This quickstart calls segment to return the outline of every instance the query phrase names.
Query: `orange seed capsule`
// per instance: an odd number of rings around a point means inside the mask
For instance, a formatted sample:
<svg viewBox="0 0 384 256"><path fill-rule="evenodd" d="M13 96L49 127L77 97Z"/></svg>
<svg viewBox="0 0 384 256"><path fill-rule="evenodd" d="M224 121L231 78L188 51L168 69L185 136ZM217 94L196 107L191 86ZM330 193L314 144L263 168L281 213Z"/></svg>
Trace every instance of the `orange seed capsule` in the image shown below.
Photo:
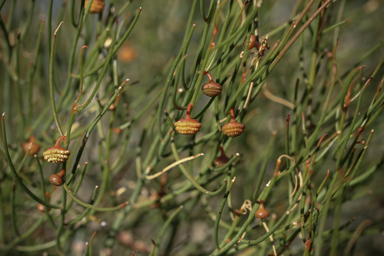
<svg viewBox="0 0 384 256"><path fill-rule="evenodd" d="M28 152L29 149L29 153L28 154L32 156L38 153L40 149L40 147L39 145L35 143L35 137L32 135L31 134L29 141L22 144L22 149L24 153Z"/></svg>
<svg viewBox="0 0 384 256"><path fill-rule="evenodd" d="M220 95L220 94L222 90L222 86L218 83L214 82L212 77L209 73L205 71L204 73L208 76L209 80L210 81L202 86L202 90L204 94L210 97L214 97Z"/></svg>
<svg viewBox="0 0 384 256"><path fill-rule="evenodd" d="M119 48L118 56L117 56L120 61L126 63L131 62L137 58L137 54L134 48L128 43L125 44L124 43L120 49Z"/></svg>
<svg viewBox="0 0 384 256"><path fill-rule="evenodd" d="M105 5L104 0L93 0L93 1L90 8L89 13L101 13L103 10ZM84 8L86 9L88 5L89 1L90 0L85 0L84 4Z"/></svg>
<svg viewBox="0 0 384 256"><path fill-rule="evenodd" d="M225 164L231 159L227 157L221 145L220 147L221 155L218 157L214 159L214 165L217 167L221 167L225 165Z"/></svg>
<svg viewBox="0 0 384 256"><path fill-rule="evenodd" d="M47 149L43 154L44 160L46 160L48 162L57 163L55 164L63 163L67 161L70 154L70 153L71 152L66 149L59 146L60 145L60 141L66 138L66 136L61 136L56 142L54 146Z"/></svg>
<svg viewBox="0 0 384 256"><path fill-rule="evenodd" d="M193 135L197 133L200 129L202 126L203 125L196 120L197 119L192 119L190 115L190 111L193 106L194 105L190 104L189 103L186 116L184 119L180 119L180 120L174 123L175 129L175 130L181 134L186 135Z"/></svg>
<svg viewBox="0 0 384 256"><path fill-rule="evenodd" d="M269 217L270 215L269 211L267 211L264 207L263 201L261 198L259 208L256 212L255 215L255 217L261 219L265 219Z"/></svg>
<svg viewBox="0 0 384 256"><path fill-rule="evenodd" d="M242 123L238 122L235 120L233 108L232 107L230 112L231 114L231 118L230 122L226 123L222 128L222 133L223 131L224 135L231 137L236 137L242 134L244 131L245 126Z"/></svg>

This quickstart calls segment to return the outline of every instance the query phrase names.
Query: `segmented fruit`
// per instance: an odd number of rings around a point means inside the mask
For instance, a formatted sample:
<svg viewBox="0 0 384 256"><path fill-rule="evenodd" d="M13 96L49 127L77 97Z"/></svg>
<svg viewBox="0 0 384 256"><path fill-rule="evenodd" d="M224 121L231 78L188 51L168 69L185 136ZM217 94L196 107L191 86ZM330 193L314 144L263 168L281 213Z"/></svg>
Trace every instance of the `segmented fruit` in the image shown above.
<svg viewBox="0 0 384 256"><path fill-rule="evenodd" d="M59 148L58 148L53 147L49 148L43 153L44 159L45 160L48 162L56 163L57 164L66 162L68 160L70 153L67 149L59 147Z"/></svg>
<svg viewBox="0 0 384 256"><path fill-rule="evenodd" d="M233 107L231 110L231 118L230 122L226 123L222 128L222 133L223 131L224 135L231 137L236 137L242 134L244 131L245 126L241 123L236 121L234 116Z"/></svg>
<svg viewBox="0 0 384 256"><path fill-rule="evenodd" d="M203 125L196 120L197 119L192 119L190 115L190 111L192 107L192 104L189 104L188 107L186 116L184 119L180 119L180 120L174 123L175 129L175 130L181 134L186 135L193 135L197 133L200 129L202 126Z"/></svg>
<svg viewBox="0 0 384 256"><path fill-rule="evenodd" d="M214 82L212 77L208 72L203 72L208 76L209 80L210 81L202 86L202 90L204 94L210 97L214 97L220 95L220 94L222 90L222 86L218 83Z"/></svg>
<svg viewBox="0 0 384 256"><path fill-rule="evenodd" d="M55 163L57 164L66 162L68 160L70 153L68 150L59 146L61 140L65 139L66 138L65 136L61 136L57 141L54 146L47 149L43 154L44 160L47 160L45 161Z"/></svg>

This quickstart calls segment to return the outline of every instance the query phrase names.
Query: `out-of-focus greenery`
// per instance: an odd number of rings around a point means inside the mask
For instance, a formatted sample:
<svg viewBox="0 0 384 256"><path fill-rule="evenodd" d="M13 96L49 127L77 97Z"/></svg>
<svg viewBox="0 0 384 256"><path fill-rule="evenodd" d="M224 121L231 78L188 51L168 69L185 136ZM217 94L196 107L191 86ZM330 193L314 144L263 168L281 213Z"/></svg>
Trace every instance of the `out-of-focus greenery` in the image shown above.
<svg viewBox="0 0 384 256"><path fill-rule="evenodd" d="M107 0L102 14L88 13L82 28L78 17L84 18L83 1L64 1L0 0L0 110L4 114L0 154L0 254L9 255L55 255L129 255L137 249L136 255L272 255L275 249L281 255L383 255L384 191L383 185L384 121L382 110L384 98L380 83L383 79L384 36L382 28L383 0L353 1L250 1L244 8L244 0L134 1ZM60 143L72 153L65 164L45 163L42 153L54 144L60 135L54 112L67 139ZM185 116L188 103L193 103L192 116L202 123L201 131L193 136L178 135L172 124ZM229 108L234 108L237 121L245 125L245 132L237 138L228 138L221 133L221 126L229 120ZM265 35L270 48L259 56L256 48L248 51L243 44L255 30L254 14L257 13L260 42ZM212 100L201 93L200 87L208 81L202 71L209 71L216 82L224 81L221 95ZM239 158L220 169L212 164L222 145L228 157ZM177 161L200 153L205 154L173 168L158 178L147 178ZM49 176L66 169L65 185L56 189L49 183ZM262 221L253 217L261 198L272 216ZM34 158L27 152L31 134L41 149ZM33 195L53 209L43 213L36 209L37 202ZM79 100L75 102L81 87L81 69L84 75L84 89ZM263 223L272 231L274 243L269 239ZM74 192L79 201L72 202L68 189ZM316 144L324 134L328 134L317 149ZM250 202L251 209L244 210L244 202ZM214 23L219 33L213 38ZM50 192L50 198L44 199L44 191ZM125 79L131 79L120 89ZM357 140L358 127L362 132ZM323 182L329 169L329 178ZM315 19L307 25L313 14ZM125 41L126 31L131 31ZM320 7L323 11L314 15Z"/></svg>

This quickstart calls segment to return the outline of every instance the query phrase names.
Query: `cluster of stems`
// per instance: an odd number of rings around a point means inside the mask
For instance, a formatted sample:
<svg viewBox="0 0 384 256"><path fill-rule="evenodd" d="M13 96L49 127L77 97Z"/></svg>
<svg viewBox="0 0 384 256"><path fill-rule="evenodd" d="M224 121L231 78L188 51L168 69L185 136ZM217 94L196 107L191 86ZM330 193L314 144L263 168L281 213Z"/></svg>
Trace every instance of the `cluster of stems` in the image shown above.
<svg viewBox="0 0 384 256"><path fill-rule="evenodd" d="M175 255L180 249L183 255L196 254L196 248L202 248L200 255L231 255L244 250L253 250L251 255L281 255L285 253L308 255L350 255L354 250L356 242L370 222L362 219L359 226L351 231L345 231L355 219L344 221L342 205L366 195L357 188L372 177L384 163L384 159L365 160L377 121L383 108L384 94L380 92L384 78L376 79L384 59L378 63L368 62L384 41L380 41L355 64L339 70L338 50L339 28L348 21L342 19L346 1L296 1L286 22L259 36L259 26L263 32L272 27L262 17L269 5L259 0L243 1L228 0L184 1L178 8L188 9L183 38L170 47L178 50L156 74L149 68L141 73L147 76L131 82L132 72L122 56L130 47L127 40L143 37L146 32L140 25L146 7L134 9L134 1L70 0L55 6L56 1L50 0L45 19L39 20L39 11L34 0L18 9L17 0L0 0L1 66L1 117L0 182L0 251L11 253L22 252L33 254L46 251L68 256L72 244L82 242L81 255L93 255L94 250L109 255L126 254L126 247L143 255ZM187 114L188 119L202 124L199 132L185 137L176 131L174 123ZM266 88L276 80L271 79L286 67L297 72L290 74L295 84L276 85L276 95ZM203 223L205 238L201 242L192 231L196 223ZM268 132L267 124L283 107L284 115L278 114L281 123ZM241 125L241 132L228 138L226 123ZM66 153L58 160L42 153L48 149L58 149ZM215 85L215 93L205 95L202 91L202 84ZM92 4L103 6L104 12L93 14ZM299 241L302 247L291 249L292 241ZM373 163L368 167L364 166L366 160ZM288 97L282 96L281 91L288 92ZM297 47L300 54L291 54ZM185 245L181 250L178 245L182 241Z"/></svg>

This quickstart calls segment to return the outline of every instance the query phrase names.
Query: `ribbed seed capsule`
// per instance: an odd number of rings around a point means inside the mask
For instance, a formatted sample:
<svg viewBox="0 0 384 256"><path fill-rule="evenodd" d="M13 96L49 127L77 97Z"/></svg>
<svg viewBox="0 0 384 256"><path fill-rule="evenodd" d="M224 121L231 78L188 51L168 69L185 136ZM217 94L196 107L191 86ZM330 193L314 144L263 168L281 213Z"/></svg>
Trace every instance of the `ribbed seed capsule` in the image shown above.
<svg viewBox="0 0 384 256"><path fill-rule="evenodd" d="M190 115L190 111L192 107L192 104L189 104L188 107L186 116L184 119L180 119L180 120L174 123L175 129L175 130L181 134L186 135L193 135L197 133L200 129L202 126L203 125L196 120L197 119L192 119Z"/></svg>
<svg viewBox="0 0 384 256"><path fill-rule="evenodd" d="M233 108L231 110L231 118L230 122L226 123L222 128L222 133L223 131L224 135L231 137L236 137L242 134L244 131L245 126L242 123L238 122L235 120Z"/></svg>
<svg viewBox="0 0 384 256"><path fill-rule="evenodd" d="M105 5L104 0L93 0L93 1L90 8L89 13L101 13L103 10ZM90 0L85 0L84 4L84 8L86 9L88 5L89 1Z"/></svg>
<svg viewBox="0 0 384 256"><path fill-rule="evenodd" d="M207 83L202 86L202 90L204 94L210 97L214 97L220 95L222 89L221 85L217 83L212 81Z"/></svg>
<svg viewBox="0 0 384 256"><path fill-rule="evenodd" d="M218 83L214 82L212 77L209 73L205 71L204 73L208 76L209 80L209 82L203 85L202 88L202 92L206 95L210 97L214 97L220 95L220 94L222 90L222 86Z"/></svg>
<svg viewBox="0 0 384 256"><path fill-rule="evenodd" d="M69 151L65 149L60 147L61 148L50 147L52 148L48 148L43 154L44 158L47 162L50 162L58 164L59 163L63 163L67 161L69 157L70 153Z"/></svg>
<svg viewBox="0 0 384 256"><path fill-rule="evenodd" d="M61 140L65 139L66 138L65 136L61 136L57 141L54 146L47 149L43 154L44 160L47 160L45 161L55 163L57 164L66 162L68 160L70 153L68 150L59 146Z"/></svg>

